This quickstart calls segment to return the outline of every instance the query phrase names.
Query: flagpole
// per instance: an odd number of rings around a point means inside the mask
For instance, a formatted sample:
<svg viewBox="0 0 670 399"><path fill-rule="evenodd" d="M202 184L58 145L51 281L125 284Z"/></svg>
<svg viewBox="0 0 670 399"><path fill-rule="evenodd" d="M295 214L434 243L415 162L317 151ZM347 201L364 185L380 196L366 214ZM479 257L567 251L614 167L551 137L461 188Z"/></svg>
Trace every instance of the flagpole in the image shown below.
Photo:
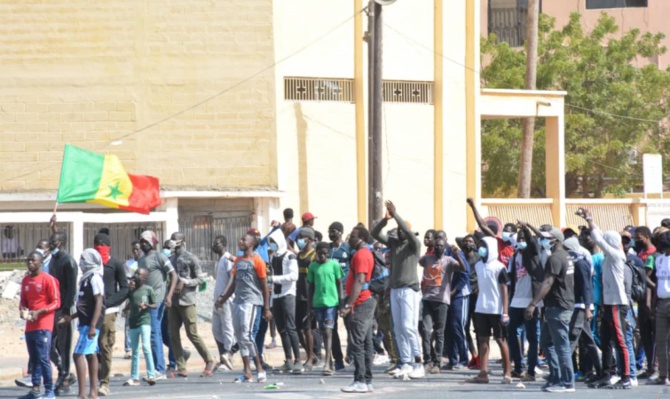
<svg viewBox="0 0 670 399"><path fill-rule="evenodd" d="M59 203L57 202L56 202L54 207L52 216L50 220L50 226L53 234L54 233L56 232L56 215Z"/></svg>

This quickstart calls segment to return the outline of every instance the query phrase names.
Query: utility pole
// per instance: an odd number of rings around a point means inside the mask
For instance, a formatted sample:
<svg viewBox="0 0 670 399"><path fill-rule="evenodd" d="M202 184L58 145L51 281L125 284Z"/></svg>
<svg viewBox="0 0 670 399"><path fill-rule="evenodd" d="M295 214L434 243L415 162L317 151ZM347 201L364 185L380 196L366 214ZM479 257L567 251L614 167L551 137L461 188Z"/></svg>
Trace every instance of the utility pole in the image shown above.
<svg viewBox="0 0 670 399"><path fill-rule="evenodd" d="M382 33L383 29L382 14L383 7L374 0L370 0L368 6L368 35L367 39L368 47L368 109L368 175L369 179L368 194L368 227L372 227L374 221L380 220L383 215L382 170L382 51Z"/></svg>
<svg viewBox="0 0 670 399"><path fill-rule="evenodd" d="M528 0L526 35L527 56L526 65L525 90L536 90L537 61L538 31L539 6L538 0ZM530 117L523 120L522 135L522 144L520 156L519 177L517 196L520 198L530 198L533 150L534 136L535 118Z"/></svg>

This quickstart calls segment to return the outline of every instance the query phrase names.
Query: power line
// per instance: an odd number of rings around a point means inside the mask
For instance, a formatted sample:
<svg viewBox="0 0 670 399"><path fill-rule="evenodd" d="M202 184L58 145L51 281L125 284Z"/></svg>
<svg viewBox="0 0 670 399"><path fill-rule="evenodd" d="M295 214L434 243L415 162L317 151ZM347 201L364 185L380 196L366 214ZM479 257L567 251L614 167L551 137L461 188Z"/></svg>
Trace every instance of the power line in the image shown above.
<svg viewBox="0 0 670 399"><path fill-rule="evenodd" d="M406 35L388 24L385 24L386 27L407 41L423 48L429 52L437 55L457 65L481 75L481 72L470 67L458 61L452 59L440 53L435 51L422 43ZM625 115L615 114L597 110L582 107L568 103L565 103L566 106L576 109L587 111L596 114L630 120L641 122L659 124L661 120L652 120L633 117Z"/></svg>

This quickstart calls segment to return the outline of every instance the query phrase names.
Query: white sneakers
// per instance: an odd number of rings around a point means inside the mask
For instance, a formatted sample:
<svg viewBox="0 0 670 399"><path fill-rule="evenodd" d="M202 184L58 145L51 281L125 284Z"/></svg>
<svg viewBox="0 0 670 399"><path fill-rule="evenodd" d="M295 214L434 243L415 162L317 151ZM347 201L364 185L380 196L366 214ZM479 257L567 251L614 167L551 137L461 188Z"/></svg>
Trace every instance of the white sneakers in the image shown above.
<svg viewBox="0 0 670 399"><path fill-rule="evenodd" d="M388 356L386 355L375 355L375 357L373 361L373 364L378 366L388 364L390 360Z"/></svg>
<svg viewBox="0 0 670 399"><path fill-rule="evenodd" d="M349 386L341 388L341 391L345 393L366 393L371 392L368 387L372 388L371 384L369 385L362 382L358 382L354 381Z"/></svg>
<svg viewBox="0 0 670 399"><path fill-rule="evenodd" d="M423 364L419 364L414 365L412 372L407 376L412 379L417 379L424 378L425 376L425 370Z"/></svg>
<svg viewBox="0 0 670 399"><path fill-rule="evenodd" d="M389 374L394 378L402 379L403 376L408 375L414 371L412 370L414 370L412 366L408 364L404 364L403 366L390 372Z"/></svg>

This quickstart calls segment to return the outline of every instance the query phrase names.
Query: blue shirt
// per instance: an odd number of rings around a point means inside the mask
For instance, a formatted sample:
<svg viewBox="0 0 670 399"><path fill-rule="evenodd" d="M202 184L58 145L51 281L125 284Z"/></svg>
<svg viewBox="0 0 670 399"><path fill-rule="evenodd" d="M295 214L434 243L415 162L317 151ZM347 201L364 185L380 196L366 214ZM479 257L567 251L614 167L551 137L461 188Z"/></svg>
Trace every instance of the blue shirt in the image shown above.
<svg viewBox="0 0 670 399"><path fill-rule="evenodd" d="M455 298L463 296L470 295L471 291L470 282L470 266L465 257L462 251L458 251L458 255L464 263L465 267L464 271L457 272L453 274L452 279L451 285L452 289L456 291ZM452 252L450 247L445 248L445 255L457 260L456 255Z"/></svg>
<svg viewBox="0 0 670 399"><path fill-rule="evenodd" d="M345 282L350 269L350 258L351 260L350 251L350 247L347 242L343 242L339 247L334 247L332 242L330 248L328 258L334 260L338 262L343 272L343 279Z"/></svg>
<svg viewBox="0 0 670 399"><path fill-rule="evenodd" d="M594 305L598 306L602 304L603 287L602 278L602 263L604 259L604 254L600 252L592 255L593 265L594 270L593 279L593 287Z"/></svg>

